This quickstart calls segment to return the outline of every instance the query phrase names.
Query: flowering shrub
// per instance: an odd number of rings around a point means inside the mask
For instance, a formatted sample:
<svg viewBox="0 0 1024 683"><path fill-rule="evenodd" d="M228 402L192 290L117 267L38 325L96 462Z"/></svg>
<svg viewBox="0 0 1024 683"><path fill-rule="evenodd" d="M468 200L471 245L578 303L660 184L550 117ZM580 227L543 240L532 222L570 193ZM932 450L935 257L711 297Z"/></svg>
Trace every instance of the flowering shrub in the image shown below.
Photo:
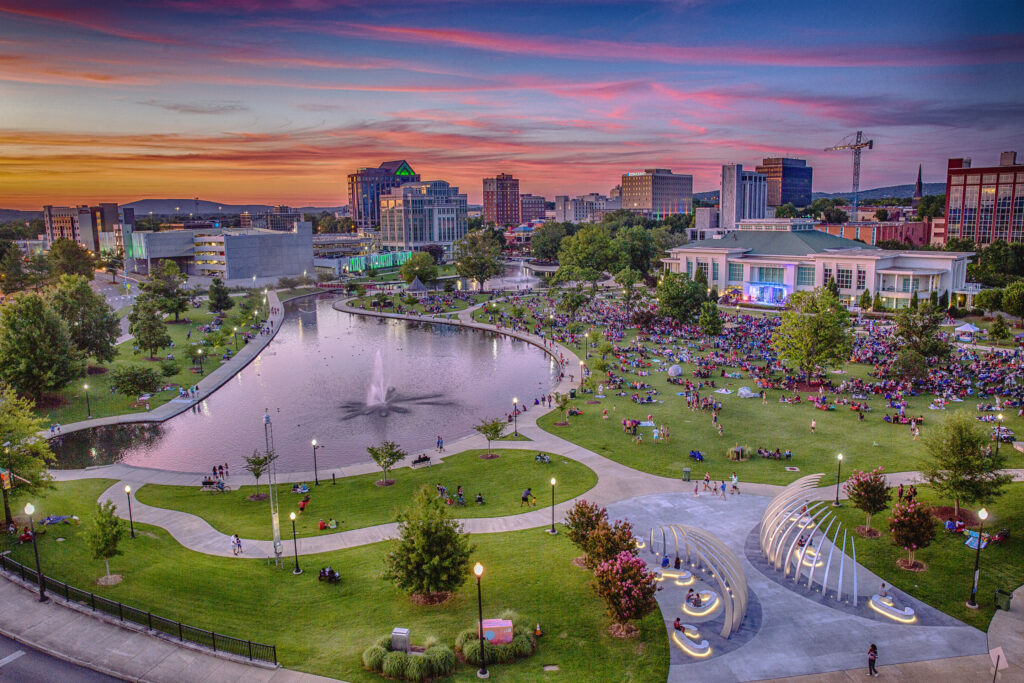
<svg viewBox="0 0 1024 683"><path fill-rule="evenodd" d="M624 624L633 619L640 619L656 608L655 593L656 589L655 574L648 569L644 560L624 550L612 558L599 563L594 571L594 586L597 593L605 602L609 615L619 624Z"/></svg>
<svg viewBox="0 0 1024 683"><path fill-rule="evenodd" d="M602 519L596 528L589 533L582 548L587 553L586 566L593 569L606 560L610 560L624 552L636 556L636 546L633 533L633 527L628 521L616 520L611 526L606 519Z"/></svg>
<svg viewBox="0 0 1024 683"><path fill-rule="evenodd" d="M583 550L588 536L603 521L607 522L607 510L585 500L581 499L574 504L567 514L564 523L570 540L579 548Z"/></svg>
<svg viewBox="0 0 1024 683"><path fill-rule="evenodd" d="M870 530L872 515L882 511L888 507L891 496L891 490L886 481L883 467L880 466L869 472L855 470L845 483L843 487L853 505L867 514L865 526Z"/></svg>
<svg viewBox="0 0 1024 683"><path fill-rule="evenodd" d="M894 543L908 551L909 563L914 564L916 550L927 547L934 538L936 522L926 507L916 501L898 503L892 510L892 515L889 519L890 529Z"/></svg>

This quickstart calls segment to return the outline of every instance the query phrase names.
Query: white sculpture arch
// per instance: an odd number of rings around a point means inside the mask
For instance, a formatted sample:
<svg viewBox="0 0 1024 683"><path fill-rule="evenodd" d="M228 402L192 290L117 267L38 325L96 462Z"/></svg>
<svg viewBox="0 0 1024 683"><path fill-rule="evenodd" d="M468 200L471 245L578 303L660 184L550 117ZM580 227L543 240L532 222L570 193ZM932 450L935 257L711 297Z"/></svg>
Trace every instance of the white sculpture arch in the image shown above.
<svg viewBox="0 0 1024 683"><path fill-rule="evenodd" d="M684 525L670 525L657 528L661 536L661 551L656 548L655 528L651 529L647 550L653 554L666 557L676 557L689 566L708 572L718 585L725 612L725 621L720 634L723 638L728 638L739 629L746 614L748 603L748 590L746 578L738 557L717 537L704 530ZM668 533L672 535L673 549L668 548Z"/></svg>
<svg viewBox="0 0 1024 683"><path fill-rule="evenodd" d="M857 572L855 543L826 501L817 498L815 492L823 474L819 473L802 477L789 485L773 498L763 513L759 533L760 547L770 565L798 584L805 578L805 585L812 590L819 590L827 596L830 576L836 576L833 572L833 557L838 554L838 572L834 596L837 601L842 601L846 571L846 565L850 563L846 555L847 539L854 558L852 562L852 579L848 590L850 603L856 606L858 598ZM815 587L815 573L820 566L824 568L819 589ZM823 540L830 543L826 560L822 561Z"/></svg>

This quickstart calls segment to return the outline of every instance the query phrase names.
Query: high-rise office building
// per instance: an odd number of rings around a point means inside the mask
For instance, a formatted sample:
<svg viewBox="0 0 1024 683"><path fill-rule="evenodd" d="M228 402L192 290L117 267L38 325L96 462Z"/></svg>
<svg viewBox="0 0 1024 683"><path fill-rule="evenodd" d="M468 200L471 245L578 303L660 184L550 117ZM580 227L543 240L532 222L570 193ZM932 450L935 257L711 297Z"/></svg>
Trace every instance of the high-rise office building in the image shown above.
<svg viewBox="0 0 1024 683"><path fill-rule="evenodd" d="M646 169L642 171L628 172L622 176L621 189L621 208L655 217L661 217L677 214L691 213L693 179L691 175L674 174L670 169Z"/></svg>
<svg viewBox="0 0 1024 683"><path fill-rule="evenodd" d="M1015 242L1024 241L1024 165L1017 163L1016 152L1003 152L1000 157L1000 166L972 168L970 159L949 159L947 167L946 202L946 216L947 238L957 238L969 240L980 246L989 244L996 240Z"/></svg>
<svg viewBox="0 0 1024 683"><path fill-rule="evenodd" d="M49 243L61 238L72 239L93 253L98 253L103 249L112 249L114 245L115 224L134 224L134 209L120 206L116 203L101 203L95 206L56 207L48 205L43 207L44 232Z"/></svg>
<svg viewBox="0 0 1024 683"><path fill-rule="evenodd" d="M525 222L544 219L546 212L546 201L544 197L530 194L522 194L520 197L520 221Z"/></svg>
<svg viewBox="0 0 1024 683"><path fill-rule="evenodd" d="M378 168L360 168L358 172L348 175L349 193L349 206L352 218L360 232L373 232L380 224L380 196L393 188L408 182L418 182L420 178L404 159L382 163Z"/></svg>
<svg viewBox="0 0 1024 683"><path fill-rule="evenodd" d="M447 254L451 254L453 243L468 232L467 205L467 194L459 194L459 189L443 180L405 183L380 196L380 240L382 249L386 251L417 251L430 244L435 244L443 246Z"/></svg>
<svg viewBox="0 0 1024 683"><path fill-rule="evenodd" d="M720 227L727 230L735 229L739 221L747 219L764 219L766 214L767 179L764 174L743 170L742 165L730 164L722 166L722 180L720 198Z"/></svg>
<svg viewBox="0 0 1024 683"><path fill-rule="evenodd" d="M813 168L806 165L806 160L791 158L764 158L761 164L756 166L756 172L764 174L767 178L767 205L775 207L790 203L796 206L806 206L812 203L812 186Z"/></svg>
<svg viewBox="0 0 1024 683"><path fill-rule="evenodd" d="M494 177L483 178L483 211L482 215L484 223L493 223L500 227L519 226L521 216L520 205L519 180L508 174L501 173Z"/></svg>

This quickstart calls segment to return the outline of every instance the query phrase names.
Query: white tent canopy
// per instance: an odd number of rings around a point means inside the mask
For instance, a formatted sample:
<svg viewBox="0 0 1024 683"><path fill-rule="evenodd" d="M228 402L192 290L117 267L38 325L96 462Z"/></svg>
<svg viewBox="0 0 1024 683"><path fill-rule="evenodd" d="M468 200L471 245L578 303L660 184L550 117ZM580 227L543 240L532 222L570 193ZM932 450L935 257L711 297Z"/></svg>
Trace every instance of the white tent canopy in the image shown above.
<svg viewBox="0 0 1024 683"><path fill-rule="evenodd" d="M975 333L981 330L972 324L968 323L964 324L955 328L955 331L963 333Z"/></svg>

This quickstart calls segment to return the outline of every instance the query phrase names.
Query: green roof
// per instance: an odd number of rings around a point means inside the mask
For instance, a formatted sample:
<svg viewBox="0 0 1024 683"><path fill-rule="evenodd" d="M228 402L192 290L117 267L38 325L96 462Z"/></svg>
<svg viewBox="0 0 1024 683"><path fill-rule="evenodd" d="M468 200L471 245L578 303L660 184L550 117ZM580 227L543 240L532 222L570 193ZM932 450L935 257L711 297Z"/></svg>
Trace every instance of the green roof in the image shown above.
<svg viewBox="0 0 1024 683"><path fill-rule="evenodd" d="M745 249L749 255L783 255L804 256L832 249L862 249L877 250L878 248L864 243L815 230L797 231L766 231L739 230L727 232L721 239L707 239L689 243L677 248L682 250L714 248L719 249Z"/></svg>

